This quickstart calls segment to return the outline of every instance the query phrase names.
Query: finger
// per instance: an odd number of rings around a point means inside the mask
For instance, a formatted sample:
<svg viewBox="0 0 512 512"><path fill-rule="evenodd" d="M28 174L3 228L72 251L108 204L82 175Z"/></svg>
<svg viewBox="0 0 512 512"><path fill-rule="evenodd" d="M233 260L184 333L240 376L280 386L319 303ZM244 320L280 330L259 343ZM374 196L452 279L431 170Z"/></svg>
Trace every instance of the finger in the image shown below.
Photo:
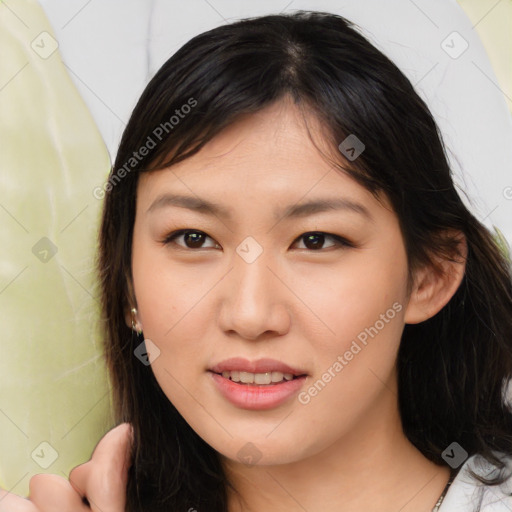
<svg viewBox="0 0 512 512"><path fill-rule="evenodd" d="M70 483L81 496L85 496L94 512L124 512L126 500L126 486L128 478L128 469L131 463L131 450L133 433L131 425L124 423L109 431L100 441L96 447L90 461L73 469L70 475Z"/></svg>
<svg viewBox="0 0 512 512"><path fill-rule="evenodd" d="M34 504L27 500L16 495L0 489L0 512L40 512L38 508Z"/></svg>
<svg viewBox="0 0 512 512"><path fill-rule="evenodd" d="M89 511L88 507L83 503L82 499L66 479L57 475L45 474L40 474L31 478L29 485L30 493L29 497L31 502L35 505L40 512L85 512Z"/></svg>

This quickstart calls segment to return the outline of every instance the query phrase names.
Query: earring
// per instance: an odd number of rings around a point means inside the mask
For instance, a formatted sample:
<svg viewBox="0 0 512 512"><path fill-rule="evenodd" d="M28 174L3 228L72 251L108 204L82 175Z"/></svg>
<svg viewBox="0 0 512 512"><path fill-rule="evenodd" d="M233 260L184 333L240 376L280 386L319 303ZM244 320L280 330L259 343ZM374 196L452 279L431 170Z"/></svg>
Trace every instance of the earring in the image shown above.
<svg viewBox="0 0 512 512"><path fill-rule="evenodd" d="M142 329L138 328L137 326L138 322L136 320L137 310L136 308L132 308L131 310L132 324L132 330L136 332L138 336L142 334Z"/></svg>

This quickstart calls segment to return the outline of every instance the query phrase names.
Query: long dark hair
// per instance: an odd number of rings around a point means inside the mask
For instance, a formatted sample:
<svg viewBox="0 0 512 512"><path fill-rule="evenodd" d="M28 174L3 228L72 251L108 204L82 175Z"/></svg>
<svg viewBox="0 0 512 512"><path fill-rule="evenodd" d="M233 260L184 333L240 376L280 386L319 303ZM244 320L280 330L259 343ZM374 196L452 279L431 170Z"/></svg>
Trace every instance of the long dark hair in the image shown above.
<svg viewBox="0 0 512 512"><path fill-rule="evenodd" d="M162 392L151 370L134 357L133 351L141 341L125 323L126 312L134 302L131 285L131 250L138 172L166 167L189 157L242 114L253 113L288 95L302 111L320 119L333 150L332 161L374 194L388 197L399 219L411 270L426 265L439 272L438 258L458 258L458 232L465 234L468 249L465 278L448 305L427 322L405 326L398 357L399 405L405 435L430 461L446 466L441 453L455 440L471 455L479 454L503 469L497 453L511 454L512 414L504 402L504 390L512 371L512 290L510 266L486 228L468 211L455 190L442 139L430 112L401 71L344 18L333 14L301 11L288 15L273 15L244 20L216 28L193 38L163 65L143 93L126 127L105 192L98 265L101 279L106 355L114 391L117 420L132 422L135 434L133 461L128 486L128 511L187 510L192 507L227 512L227 481L216 452L193 431ZM348 165L336 147L351 133L365 144L365 151Z"/></svg>

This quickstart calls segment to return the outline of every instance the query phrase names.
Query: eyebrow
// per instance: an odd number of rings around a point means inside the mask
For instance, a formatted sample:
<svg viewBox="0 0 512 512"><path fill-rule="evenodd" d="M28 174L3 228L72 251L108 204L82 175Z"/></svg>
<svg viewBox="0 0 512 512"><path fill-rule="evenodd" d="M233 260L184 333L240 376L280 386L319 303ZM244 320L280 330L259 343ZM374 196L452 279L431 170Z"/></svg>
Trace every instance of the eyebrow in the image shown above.
<svg viewBox="0 0 512 512"><path fill-rule="evenodd" d="M367 208L361 204L347 198L320 198L297 204L289 205L284 210L274 211L274 216L276 220L292 218L302 218L314 214L334 210L346 210L355 212L373 220L373 217ZM175 194L166 193L161 195L151 204L146 213L149 213L167 207L180 207L208 215L216 216L221 218L230 220L232 216L231 212L222 205L197 197Z"/></svg>

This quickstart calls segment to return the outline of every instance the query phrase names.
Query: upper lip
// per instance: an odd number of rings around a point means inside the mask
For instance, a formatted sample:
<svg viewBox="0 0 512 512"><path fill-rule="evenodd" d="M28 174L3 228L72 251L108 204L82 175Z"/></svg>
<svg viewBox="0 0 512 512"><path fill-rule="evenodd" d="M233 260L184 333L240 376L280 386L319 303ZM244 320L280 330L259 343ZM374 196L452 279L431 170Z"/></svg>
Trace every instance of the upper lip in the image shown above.
<svg viewBox="0 0 512 512"><path fill-rule="evenodd" d="M239 357L235 357L220 362L211 367L210 371L221 374L224 371L240 371L254 373L280 372L290 374L297 376L305 375L306 372L292 367L280 361L268 358L264 358L253 361Z"/></svg>

